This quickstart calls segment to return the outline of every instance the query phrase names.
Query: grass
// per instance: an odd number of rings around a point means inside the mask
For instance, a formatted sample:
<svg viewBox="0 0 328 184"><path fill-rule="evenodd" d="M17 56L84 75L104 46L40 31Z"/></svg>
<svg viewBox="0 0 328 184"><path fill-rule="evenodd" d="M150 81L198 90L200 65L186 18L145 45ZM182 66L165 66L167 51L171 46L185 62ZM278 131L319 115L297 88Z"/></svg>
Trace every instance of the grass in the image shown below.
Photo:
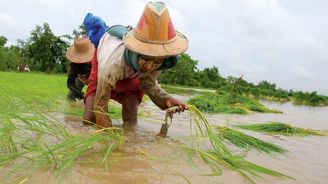
<svg viewBox="0 0 328 184"><path fill-rule="evenodd" d="M294 127L288 124L279 122L270 122L268 123L259 124L245 125L236 125L236 127L249 130L255 131L268 133L273 134L279 134L289 136L307 136L312 135L323 136L327 136L328 134L328 132L327 131L323 131L311 129L306 129L302 128Z"/></svg>
<svg viewBox="0 0 328 184"><path fill-rule="evenodd" d="M0 83L5 87L0 89L0 135L0 156L1 182L8 181L18 183L28 180L27 178L37 172L44 169L54 170L57 176L67 176L75 163L87 159L87 155L92 154L102 154L99 160L94 161L105 166L108 171L109 158L113 157L113 153L123 144L123 131L119 128L111 128L99 130L85 135L74 135L65 128L62 123L58 121L48 114L52 112L79 115L83 114L81 109L71 109L65 98L67 90L66 85L66 75L52 75L33 73L24 73L0 72ZM185 146L188 151L198 156L206 162L212 170L214 175L222 173L223 168L230 169L239 173L252 183L263 174L289 177L281 173L249 162L240 155L238 155L229 150L225 143L223 136L219 135L217 130L210 126L206 119L198 109L192 105L188 105L191 120L190 125L191 134L194 140L191 147ZM228 94L209 94L208 104L216 99L223 100L222 107L225 103L232 112L248 112L255 109L264 110L255 103L243 99L235 98L231 99ZM110 107L110 114L120 114L120 110Z"/></svg>
<svg viewBox="0 0 328 184"><path fill-rule="evenodd" d="M0 89L0 113L12 115L30 112L32 110L36 112L61 112L67 115L75 115L82 116L84 110L80 108L71 108L69 103L73 103L65 100L68 89L67 90L66 84L67 76L64 74L50 74L52 75L41 73L28 73L6 72L0 72L0 83L5 87ZM121 117L121 108L113 105L110 106L109 111L115 120Z"/></svg>
<svg viewBox="0 0 328 184"><path fill-rule="evenodd" d="M251 183L255 183L255 180L262 178L260 174L264 174L279 177L283 177L292 178L284 174L267 168L250 162L244 159L243 156L235 154L224 144L223 136L218 133L218 129L212 127L202 113L193 105L188 105L188 110L190 113L190 131L194 141L191 146L183 146L188 152L198 156L200 158L210 167L213 173L209 173L208 175L218 175L222 174L224 168L226 168L239 173L246 179ZM164 125L161 127L163 128L165 124L168 124L168 116L172 116L171 112L175 112L175 107L169 109L166 115ZM161 128L161 133L167 133L167 129L165 132ZM264 143L262 142L255 144L259 145ZM236 136L227 136L229 137L236 138ZM237 138L243 138L246 136L242 136ZM283 152L283 148L279 151ZM270 149L271 150L277 147Z"/></svg>
<svg viewBox="0 0 328 184"><path fill-rule="evenodd" d="M281 153L285 153L287 150L279 146L266 141L261 140L252 136L246 134L237 130L233 129L229 127L215 126L211 126L214 128L216 136L220 137L222 140L226 140L230 143L238 147L246 149L255 149L261 152L272 153L272 152Z"/></svg>
<svg viewBox="0 0 328 184"><path fill-rule="evenodd" d="M193 87L183 86L174 86L165 84L161 84L161 86L166 92L174 94L187 95L202 94L207 92L205 91L212 90L210 89L198 89Z"/></svg>
<svg viewBox="0 0 328 184"><path fill-rule="evenodd" d="M239 95L235 95L232 99L229 93L221 91L222 92L216 93L208 93L205 95L201 95L193 98L188 101L188 103L194 105L203 112L212 113L223 113L244 114L249 114L254 112L269 113L279 113L279 111L267 108L256 100L250 99Z"/></svg>
<svg viewBox="0 0 328 184"><path fill-rule="evenodd" d="M53 113L67 115L77 115L82 117L83 110L79 104L79 108L71 108L77 104L65 100L67 92L66 82L67 76L63 74L57 75L51 75L39 73L26 73L0 72L0 82L2 87L0 90L0 135L0 183L18 183L27 181L30 176L45 169L52 170L59 179L70 174L71 169L76 162L82 162L90 154L100 154L99 159L93 161L103 165L108 170L109 159L113 156L113 152L119 148L123 143L123 132L121 128L115 128L99 130L93 133L88 133L84 135L75 135L66 129L63 123L54 118ZM112 117L117 118L121 117L121 111L119 107L111 106L110 111Z"/></svg>
<svg viewBox="0 0 328 184"><path fill-rule="evenodd" d="M320 95L316 93L318 92L314 92L308 93L310 92L304 92L300 91L298 92L294 92L292 95L292 102L297 105L302 105L319 106L324 106L328 105L328 96Z"/></svg>
<svg viewBox="0 0 328 184"><path fill-rule="evenodd" d="M53 169L58 177L63 177L68 175L74 163L81 159L83 155L94 153L104 153L101 160L95 160L95 162L102 163L106 169L108 166L108 159L113 151L120 147L124 143L122 128L112 128L98 131L84 135L73 135L59 122L44 114L39 114L43 120L33 121L17 116L17 119L13 120L6 117L0 117L0 133L1 137L0 152L0 167L2 171L2 182L18 182L24 178L26 178L43 169Z"/></svg>

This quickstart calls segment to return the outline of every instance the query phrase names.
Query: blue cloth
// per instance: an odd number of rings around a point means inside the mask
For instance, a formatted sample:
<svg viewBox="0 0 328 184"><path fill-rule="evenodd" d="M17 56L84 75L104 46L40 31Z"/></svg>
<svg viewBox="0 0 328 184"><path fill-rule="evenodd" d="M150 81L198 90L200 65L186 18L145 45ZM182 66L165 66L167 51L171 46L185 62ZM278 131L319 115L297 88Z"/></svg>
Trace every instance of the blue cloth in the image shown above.
<svg viewBox="0 0 328 184"><path fill-rule="evenodd" d="M95 16L91 13L87 13L87 14L84 19L83 23L86 29L87 33L87 35L95 47L96 48L98 47L99 41L100 39L106 31L107 27L106 24L100 17L96 16Z"/></svg>
<svg viewBox="0 0 328 184"><path fill-rule="evenodd" d="M125 26L119 25L115 25L110 27L109 27L107 31L111 36L114 36L121 39L123 38L123 36L127 31L132 30L132 26Z"/></svg>
<svg viewBox="0 0 328 184"><path fill-rule="evenodd" d="M139 57L138 53L132 51L126 48L124 52L124 54L125 62L130 66L136 71L140 72L140 68L138 62ZM172 56L170 57L165 59L161 66L156 70L161 70L161 71L169 69L173 67L177 64L179 57L180 56Z"/></svg>
<svg viewBox="0 0 328 184"><path fill-rule="evenodd" d="M165 59L161 66L156 70L166 70L172 68L177 64L179 57L180 56L172 56L170 57Z"/></svg>
<svg viewBox="0 0 328 184"><path fill-rule="evenodd" d="M124 52L124 58L126 63L136 71L140 72L140 69L138 64L138 60L139 56L137 53L130 50L126 48Z"/></svg>

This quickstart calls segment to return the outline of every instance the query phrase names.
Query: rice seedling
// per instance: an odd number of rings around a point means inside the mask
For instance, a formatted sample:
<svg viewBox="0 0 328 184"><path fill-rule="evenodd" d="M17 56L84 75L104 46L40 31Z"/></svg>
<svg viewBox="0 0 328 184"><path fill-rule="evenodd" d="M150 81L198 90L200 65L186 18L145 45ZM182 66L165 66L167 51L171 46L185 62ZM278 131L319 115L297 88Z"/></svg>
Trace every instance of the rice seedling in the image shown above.
<svg viewBox="0 0 328 184"><path fill-rule="evenodd" d="M98 130L90 134L84 135L74 135L68 131L63 125L50 115L44 114L50 112L67 112L63 105L67 103L63 100L67 90L65 85L66 79L66 75L49 75L32 73L28 74L22 74L6 72L0 72L0 83L7 87L0 89L0 136L0 166L1 172L0 177L3 182L10 180L11 183L17 183L28 180L29 176L43 169L53 169L58 177L68 175L75 162L83 162L85 155L102 153L102 158L93 162L98 162L103 165L108 171L109 159L113 157L115 152L123 143L123 132L121 128L109 128ZM234 154L225 146L222 138L216 134L219 132L209 125L206 119L195 106L189 105L190 117L190 127L192 136L194 140L191 147L184 147L192 154L197 155L206 162L215 174L220 174L224 168L229 168L240 173L250 181L253 182L254 177L259 178L259 173L267 174L275 176L286 176L281 173L256 165L245 160L242 156ZM234 98L228 100L228 94L223 94L227 99L217 109L217 104L210 104L217 99L217 94L211 94L206 102L211 105L209 107L220 112L248 113L256 109L256 103L253 108L250 102L245 107L242 100L233 101ZM117 108L108 108L115 111L110 114L122 114ZM73 114L82 114L81 110L66 113ZM163 130L163 134L167 134L168 124ZM22 116L25 112L29 116Z"/></svg>
<svg viewBox="0 0 328 184"><path fill-rule="evenodd" d="M260 124L244 125L237 125L234 127L255 131L268 133L273 134L279 134L289 136L307 136L312 135L323 136L327 136L328 134L328 132L327 131L323 131L311 129L306 129L302 128L294 127L288 124L279 122L271 122L267 123Z"/></svg>
<svg viewBox="0 0 328 184"><path fill-rule="evenodd" d="M246 134L237 130L233 129L229 127L216 126L212 126L215 131L216 136L220 137L222 140L226 140L230 142L232 144L238 147L246 149L255 149L261 152L272 153L272 152L281 153L285 153L287 150L279 146L266 141L261 140L252 136Z"/></svg>
<svg viewBox="0 0 328 184"><path fill-rule="evenodd" d="M317 94L317 92L310 92L312 93L299 91L298 92L294 92L292 95L292 102L299 105L301 104L302 105L320 106L323 106L328 105L328 97L326 96Z"/></svg>
<svg viewBox="0 0 328 184"><path fill-rule="evenodd" d="M189 100L188 103L194 105L202 111L204 112L211 113L222 113L245 114L249 114L253 112L274 113L279 113L279 111L271 109L268 108L263 105L257 101L252 99L247 98L240 95L234 95L232 99L230 94L224 91L220 91L217 93L208 93L204 95L194 97Z"/></svg>
<svg viewBox="0 0 328 184"><path fill-rule="evenodd" d="M106 170L108 170L109 161L115 155L115 151L123 144L123 130L120 128L102 129L90 134L82 135L74 135L64 127L62 122L60 122L50 114L53 112L61 114L78 115L82 117L83 111L81 107L77 108L71 108L77 103L72 103L64 100L67 92L66 82L67 76L63 74L59 75L50 75L38 73L28 73L0 72L0 83L5 87L0 89L0 176L0 183L10 181L10 183L18 183L25 180L31 175L43 169L53 170L57 177L64 176L69 173L74 163L86 160L83 156L95 154L100 160L93 160L103 165ZM109 112L112 118L117 119L121 117L121 108L113 105L109 108Z"/></svg>
<svg viewBox="0 0 328 184"><path fill-rule="evenodd" d="M190 113L190 131L192 136L194 140L191 147L187 146L182 146L190 152L196 155L209 165L213 172L208 175L220 175L225 167L226 168L238 172L250 182L255 183L255 179L259 179L262 177L258 174L265 174L273 176L282 177L292 178L284 174L267 168L250 162L244 159L243 156L235 154L226 147L222 139L222 136L219 136L216 130L210 125L205 117L196 107L192 105L188 105L187 108ZM167 114L163 125L164 129L169 127L168 122L168 116L170 116L176 111L176 107L174 107L169 109ZM166 135L167 130L161 130L160 135Z"/></svg>
<svg viewBox="0 0 328 184"><path fill-rule="evenodd" d="M22 179L26 178L43 169L51 169L55 171L57 177L60 179L69 174L75 162L79 160L83 160L83 155L94 153L104 153L101 161L94 161L101 163L108 170L109 161L109 157L111 157L114 151L118 149L124 142L122 129L117 127L102 129L86 135L73 135L61 124L47 115L39 114L43 120L35 121L31 121L20 116L16 116L16 119L0 116L0 132L1 136L0 143L0 167L2 171L1 176L1 182L5 182L9 181L18 183Z"/></svg>

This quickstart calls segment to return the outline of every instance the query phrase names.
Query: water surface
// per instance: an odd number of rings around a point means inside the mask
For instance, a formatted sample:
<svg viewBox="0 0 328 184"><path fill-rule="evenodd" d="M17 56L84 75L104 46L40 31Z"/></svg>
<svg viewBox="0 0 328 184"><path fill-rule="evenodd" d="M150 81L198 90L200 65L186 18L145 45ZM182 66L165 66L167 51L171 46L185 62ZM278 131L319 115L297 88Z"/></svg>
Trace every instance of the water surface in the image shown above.
<svg viewBox="0 0 328 184"><path fill-rule="evenodd" d="M109 173L101 166L87 166L80 163L76 164L72 171L71 177L66 178L62 183L73 184L94 183L92 184L115 183L124 184L124 183L147 184L165 183L169 184L176 183L209 183L243 184L248 182L237 173L229 170L224 170L222 176L204 176L204 174L212 173L209 167L199 159L195 158L193 165L190 161L190 157L186 155L184 150L177 145L190 144L189 125L189 118L188 113L181 113L174 116L173 123L169 129L168 138L157 138L156 135L159 131L164 118L164 112L158 109L150 100L140 105L139 111L150 116L139 118L139 125L125 134L126 142L116 158L110 162ZM280 145L289 150L285 155L260 153L256 151L251 151L247 154L246 159L253 162L270 168L288 175L294 177L296 181L283 178L278 178L264 175L262 180L258 180L258 183L293 184L307 184L311 183L320 184L326 184L328 180L328 138L315 136L299 137L273 136L246 131L244 132L249 134L274 143ZM226 125L260 123L271 121L275 121L289 123L295 126L324 130L328 130L328 107L319 107L297 106L290 103L280 104L282 103L262 102L266 105L284 112L283 114L263 114L257 113L250 115L229 115L225 114L215 115L206 115L210 124ZM69 129L76 133L86 133L92 131L93 127L81 125L81 117L59 115L59 117ZM26 183L36 184L47 183L57 183L57 180L53 178L51 171L44 171L31 177Z"/></svg>

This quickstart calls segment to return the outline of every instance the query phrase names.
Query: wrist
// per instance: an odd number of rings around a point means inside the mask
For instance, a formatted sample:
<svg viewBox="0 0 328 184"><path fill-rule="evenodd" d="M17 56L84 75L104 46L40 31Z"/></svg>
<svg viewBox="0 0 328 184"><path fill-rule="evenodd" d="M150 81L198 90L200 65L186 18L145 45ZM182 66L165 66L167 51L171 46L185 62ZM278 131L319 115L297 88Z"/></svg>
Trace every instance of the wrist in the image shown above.
<svg viewBox="0 0 328 184"><path fill-rule="evenodd" d="M169 98L168 98L165 104L166 108L169 108L173 106L171 102L173 98L171 97Z"/></svg>

